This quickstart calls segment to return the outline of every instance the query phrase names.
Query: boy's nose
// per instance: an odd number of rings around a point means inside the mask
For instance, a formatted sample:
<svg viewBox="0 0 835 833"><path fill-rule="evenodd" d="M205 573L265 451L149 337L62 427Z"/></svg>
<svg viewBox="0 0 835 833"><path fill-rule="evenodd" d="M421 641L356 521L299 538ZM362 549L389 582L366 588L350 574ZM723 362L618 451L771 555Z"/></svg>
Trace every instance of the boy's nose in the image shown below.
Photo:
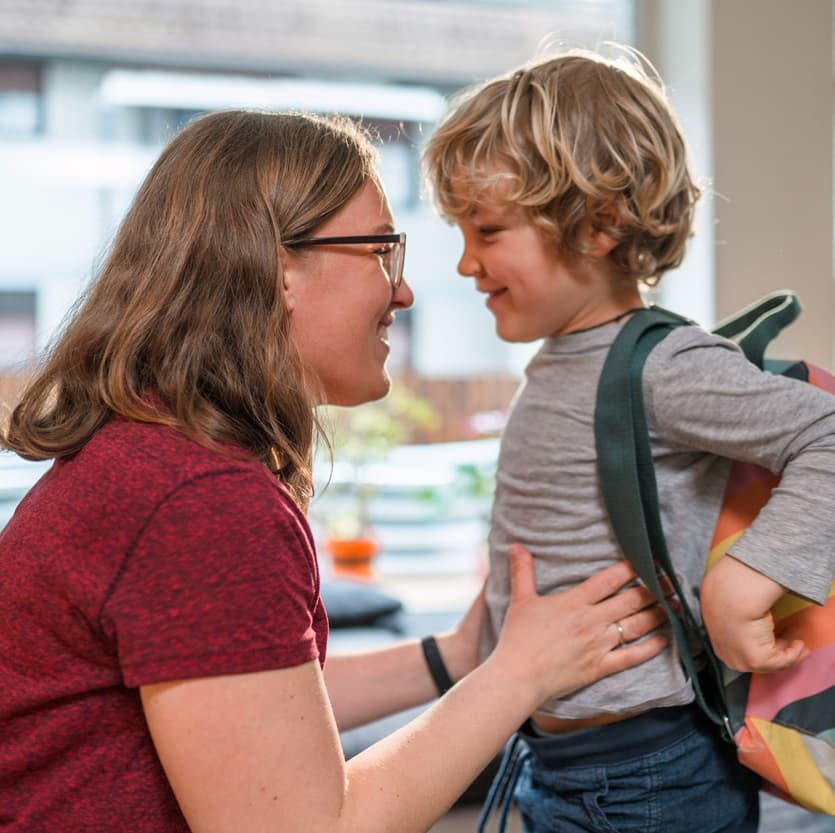
<svg viewBox="0 0 835 833"><path fill-rule="evenodd" d="M471 253L468 247L465 246L457 265L457 272L464 277L474 277L479 270L479 265L477 260Z"/></svg>

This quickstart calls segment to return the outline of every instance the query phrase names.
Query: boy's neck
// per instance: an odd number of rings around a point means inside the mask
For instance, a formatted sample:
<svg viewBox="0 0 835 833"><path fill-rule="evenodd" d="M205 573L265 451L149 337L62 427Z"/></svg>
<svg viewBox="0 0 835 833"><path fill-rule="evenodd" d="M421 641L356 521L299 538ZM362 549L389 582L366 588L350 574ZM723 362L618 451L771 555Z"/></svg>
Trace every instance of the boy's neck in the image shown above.
<svg viewBox="0 0 835 833"><path fill-rule="evenodd" d="M615 275L603 268L604 264L598 263L586 273L590 284L584 300L567 326L555 334L559 336L591 329L615 322L624 317L645 306L644 302L638 290L637 283L624 281L623 276Z"/></svg>
<svg viewBox="0 0 835 833"><path fill-rule="evenodd" d="M558 335L572 335L586 332L611 324L615 323L632 314L646 307L643 303L639 304L619 312L609 317L589 325L566 330Z"/></svg>

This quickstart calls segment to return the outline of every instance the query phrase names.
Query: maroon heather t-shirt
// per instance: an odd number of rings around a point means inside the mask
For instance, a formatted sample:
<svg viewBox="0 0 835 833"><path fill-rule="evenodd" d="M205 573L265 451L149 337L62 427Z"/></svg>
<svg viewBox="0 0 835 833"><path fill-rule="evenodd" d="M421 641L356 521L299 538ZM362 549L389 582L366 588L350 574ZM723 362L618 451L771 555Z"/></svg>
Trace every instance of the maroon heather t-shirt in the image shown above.
<svg viewBox="0 0 835 833"><path fill-rule="evenodd" d="M233 459L201 447L171 429L114 419L103 427L75 457L55 465L27 495L0 537L0 830L31 833L181 833L188 829L158 761L143 715L137 686L181 678L243 673L295 666L317 658L323 663L328 625L319 596L319 577L309 525L286 491L261 463Z"/></svg>

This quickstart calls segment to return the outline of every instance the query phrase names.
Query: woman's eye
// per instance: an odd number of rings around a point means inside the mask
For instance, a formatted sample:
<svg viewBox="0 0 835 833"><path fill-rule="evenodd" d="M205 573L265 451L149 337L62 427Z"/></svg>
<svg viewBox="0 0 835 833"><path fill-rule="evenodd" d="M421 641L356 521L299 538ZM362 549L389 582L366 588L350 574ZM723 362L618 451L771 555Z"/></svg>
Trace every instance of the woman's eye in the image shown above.
<svg viewBox="0 0 835 833"><path fill-rule="evenodd" d="M374 250L374 254L379 255L377 256L383 257L387 255L391 252L392 248L392 244L387 244Z"/></svg>
<svg viewBox="0 0 835 833"><path fill-rule="evenodd" d="M497 233L501 231L501 227L487 226L483 226L478 229L480 236L490 236Z"/></svg>

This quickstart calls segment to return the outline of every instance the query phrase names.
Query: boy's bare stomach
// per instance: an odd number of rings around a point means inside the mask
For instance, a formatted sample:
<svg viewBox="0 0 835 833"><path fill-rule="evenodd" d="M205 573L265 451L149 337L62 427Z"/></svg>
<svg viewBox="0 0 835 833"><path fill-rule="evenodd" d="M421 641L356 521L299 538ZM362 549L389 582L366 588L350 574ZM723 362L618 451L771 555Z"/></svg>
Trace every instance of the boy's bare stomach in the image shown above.
<svg viewBox="0 0 835 833"><path fill-rule="evenodd" d="M640 712L631 712L631 713L611 715L601 715L589 718L570 719L566 718L558 718L538 713L534 714L531 719L538 728L547 733L560 733L593 728L617 722L637 716Z"/></svg>

